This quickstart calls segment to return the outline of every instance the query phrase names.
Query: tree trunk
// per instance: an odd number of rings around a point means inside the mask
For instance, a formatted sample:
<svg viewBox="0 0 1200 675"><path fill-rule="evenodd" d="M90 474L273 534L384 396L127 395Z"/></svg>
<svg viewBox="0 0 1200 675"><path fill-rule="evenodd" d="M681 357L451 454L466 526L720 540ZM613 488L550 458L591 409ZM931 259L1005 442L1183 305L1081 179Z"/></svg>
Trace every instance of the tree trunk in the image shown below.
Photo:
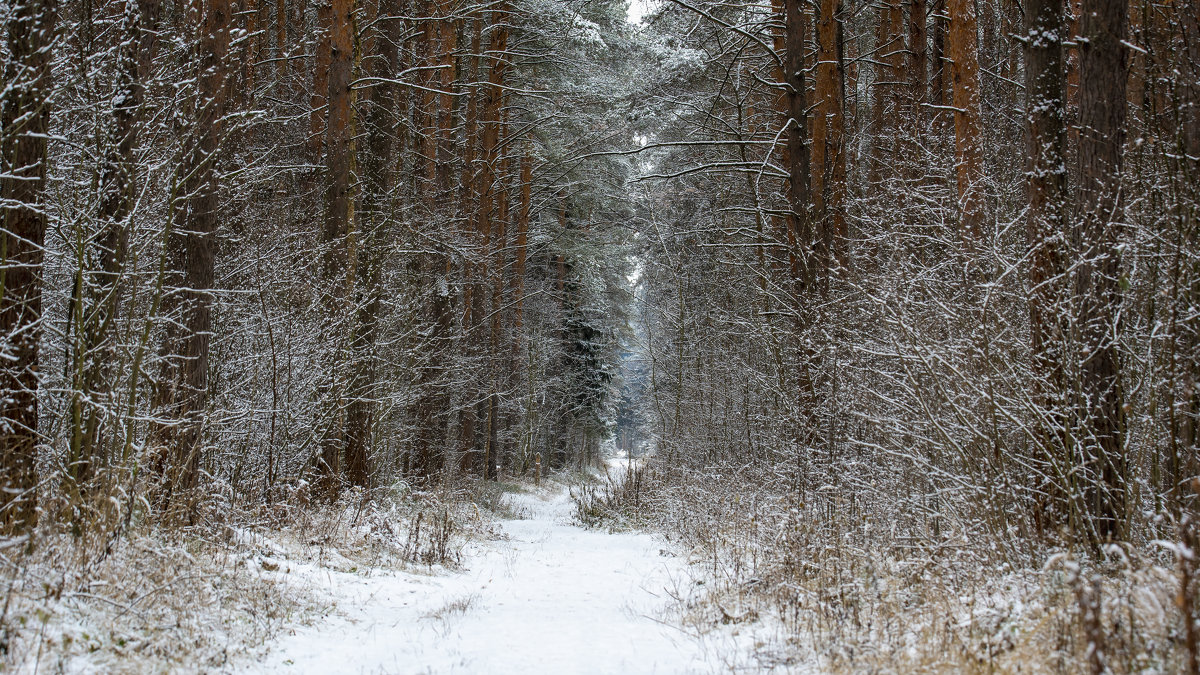
<svg viewBox="0 0 1200 675"><path fill-rule="evenodd" d="M276 79L281 85L287 74L287 17L286 0L275 0L275 9L276 67Z"/></svg>
<svg viewBox="0 0 1200 675"><path fill-rule="evenodd" d="M487 57L492 61L484 97L482 132L482 151L479 181L480 204L478 214L478 226L485 238L490 236L496 203L497 182L496 175L497 161L497 149L500 141L501 111L503 103L506 72L508 67L507 43L508 39L507 18L507 5L501 4L493 11L492 22L495 27Z"/></svg>
<svg viewBox="0 0 1200 675"><path fill-rule="evenodd" d="M42 333L42 303L43 245L47 223L44 202L48 160L47 143L50 116L51 50L57 15L55 0L27 0L12 6L7 21L7 42L4 87L0 88L0 204L3 220L0 241L0 340L4 341L5 358L0 369L0 485L0 535L22 534L35 526L38 506L37 495L39 345Z"/></svg>
<svg viewBox="0 0 1200 675"><path fill-rule="evenodd" d="M935 108L947 105L946 84L948 72L945 57L945 46L947 30L946 0L933 0L933 30L931 42L931 56L932 64L931 85L929 93L929 101ZM935 120L943 117L943 111L935 110Z"/></svg>
<svg viewBox="0 0 1200 675"><path fill-rule="evenodd" d="M399 45L403 24L400 20L383 18L399 15L398 0L382 0L379 5L373 55L368 70L376 80L366 105L367 148L363 163L363 208L356 212L363 241L358 253L358 298L354 340L351 346L352 369L346 427L346 475L351 484L369 487L373 465L371 441L375 425L377 362L376 344L379 315L383 305L382 270L392 224L392 174L395 163L395 131L393 121L397 116L396 86L389 81L400 70Z"/></svg>
<svg viewBox="0 0 1200 675"><path fill-rule="evenodd" d="M326 107L329 88L329 73L331 57L331 37L328 32L333 21L331 0L317 0L317 24L314 38L315 60L313 64L313 85L310 104L309 152L311 161L317 163L320 159L327 115Z"/></svg>
<svg viewBox="0 0 1200 675"><path fill-rule="evenodd" d="M802 289L812 288L817 279L818 269L822 267L827 249L824 237L813 235L811 219L811 180L809 147L807 143L808 128L804 56L807 25L800 0L784 0L785 44L784 67L788 117L787 140L789 179L789 211L788 224L789 240L793 245L792 275Z"/></svg>
<svg viewBox="0 0 1200 675"><path fill-rule="evenodd" d="M498 152L503 124L504 87L509 66L508 41L508 5L502 2L493 12L491 21L495 28L487 54L491 64L487 86L484 94L481 161L479 183L480 204L478 214L478 225L484 241L482 273L477 293L483 294L488 283L492 284L491 303L491 318L489 335L490 355L494 358L498 335L500 314L499 299L495 293L501 278L499 269L504 243L507 200L502 185L501 159ZM486 420L482 473L485 478L493 474L496 435L497 409L494 365L489 358L490 390L484 402L484 416Z"/></svg>
<svg viewBox="0 0 1200 675"><path fill-rule="evenodd" d="M878 9L878 21L876 33L874 99L873 118L877 132L890 131L896 128L898 120L899 89L903 79L901 68L905 51L903 35L903 9L900 0L886 0ZM886 162L886 148L876 139L875 146L879 161Z"/></svg>
<svg viewBox="0 0 1200 675"><path fill-rule="evenodd" d="M452 19L452 9L448 0L438 0L439 56L440 81L438 133L438 188L444 199L451 198L452 184L452 166L456 153L454 134L455 104L454 86L457 79L455 52L457 48L457 22Z"/></svg>
<svg viewBox="0 0 1200 675"><path fill-rule="evenodd" d="M781 85L775 89L774 100L775 110L779 116L778 123L785 128L790 123L787 81L787 9L784 0L772 0L772 7L777 16L777 21L773 22L772 29L773 51L776 57L775 80ZM788 260L792 269L797 267L797 253L795 249L795 232L789 225L793 219L776 213L770 216L772 228L771 236L774 241L783 244L774 246L771 257L774 263L774 269L782 270L781 261ZM791 167L791 156L789 146L785 141L779 159L784 167ZM785 194L791 188L785 184Z"/></svg>
<svg viewBox="0 0 1200 675"><path fill-rule="evenodd" d="M527 147L521 163L520 209L517 224L514 268L512 278L515 307L514 314L514 331L517 339L514 343L514 352L516 360L521 358L518 342L522 334L524 303L524 287L527 252L528 231L530 216L532 189L532 159L531 150ZM514 362L514 372L517 367Z"/></svg>
<svg viewBox="0 0 1200 675"><path fill-rule="evenodd" d="M490 338L490 359L489 432L485 457L485 476L494 480L498 475L497 469L503 457L499 434L500 417L499 413L500 399L499 387L508 388L510 377L507 350L501 349L501 335L503 327L504 307L504 292L508 282L506 278L508 223L510 214L508 189L505 184L509 171L509 157L507 153L500 162L499 189L497 193L498 213L493 250L493 268ZM502 109L501 139L504 140L508 132L506 113Z"/></svg>
<svg viewBox="0 0 1200 675"><path fill-rule="evenodd" d="M927 0L909 0L909 43L907 68L909 72L911 119L917 124L915 132L918 136L924 132L924 122L926 118L923 105L926 101L928 72L927 55Z"/></svg>
<svg viewBox="0 0 1200 675"><path fill-rule="evenodd" d="M348 322L352 314L349 301L353 296L356 256L351 227L353 220L354 153L352 72L354 66L355 0L333 0L329 29L330 61L328 75L326 135L326 207L322 236L324 249L323 276L327 322L332 329L326 340L333 357L329 365L331 381L328 400L331 407L329 427L325 432L319 467L329 491L336 492L336 484L343 470L342 455L345 445L346 385L342 371L345 366L345 338L339 328Z"/></svg>
<svg viewBox="0 0 1200 675"><path fill-rule="evenodd" d="M258 22L260 8L257 0L242 0L240 11L244 15L245 27L244 44L241 57L244 61L243 65L242 80L239 93L241 102L249 102L253 100L253 94L256 83L256 65L258 60L261 41Z"/></svg>
<svg viewBox="0 0 1200 675"><path fill-rule="evenodd" d="M821 0L818 24L818 44L815 91L817 102L817 114L813 122L812 161L815 168L813 175L813 200L823 224L821 230L827 234L829 249L832 253L832 261L844 269L848 264L848 248L845 209L845 187L846 175L845 152L845 122L841 66L838 56L838 40L840 3L836 0Z"/></svg>
<svg viewBox="0 0 1200 675"><path fill-rule="evenodd" d="M473 15L468 20L470 28L470 54L467 59L465 78L471 85L471 95L467 97L464 124L464 136L460 185L460 211L462 218L461 230L465 240L473 244L479 240L478 211L481 196L476 155L480 140L479 110L480 54L482 42L482 18ZM472 256L464 256L462 262L463 276L462 329L459 337L461 353L472 359L477 353L474 327L479 316L474 311L476 292L476 262ZM459 434L460 470L471 474L477 470L477 454L475 450L476 407L469 402L459 406Z"/></svg>
<svg viewBox="0 0 1200 675"><path fill-rule="evenodd" d="M1185 76L1181 79L1185 82L1183 96L1186 106L1182 116L1184 148L1188 156L1188 160L1193 168L1200 162L1200 2L1190 0L1181 7L1182 27L1187 51L1183 69Z"/></svg>
<svg viewBox="0 0 1200 675"><path fill-rule="evenodd" d="M1094 532L1098 540L1123 538L1127 482L1124 448L1125 412L1118 362L1119 308L1121 303L1120 228L1123 211L1121 176L1125 132L1128 50L1126 39L1128 21L1126 0L1085 0L1082 5L1080 55L1080 184L1077 196L1079 230L1076 237L1083 257L1077 268L1078 320L1082 349L1079 434L1087 500L1092 512Z"/></svg>
<svg viewBox="0 0 1200 675"><path fill-rule="evenodd" d="M1028 208L1025 240L1029 251L1029 313L1032 362L1035 380L1032 384L1033 398L1041 422L1040 441L1044 448L1046 466L1044 472L1055 485L1038 487L1051 496L1054 513L1048 524L1055 525L1065 516L1070 502L1060 490L1067 489L1060 450L1065 440L1066 421L1063 417L1061 392L1065 383L1063 365L1066 329L1061 319L1067 307L1065 236L1067 232L1067 199L1064 43L1068 34L1063 0L1028 0L1026 7L1025 61L1026 119L1028 130ZM1038 514L1038 522L1045 520Z"/></svg>
<svg viewBox="0 0 1200 675"><path fill-rule="evenodd" d="M435 251L421 255L414 263L427 288L425 312L420 321L428 327L424 345L425 356L419 372L416 411L417 434L413 470L418 477L428 481L434 481L444 466L444 432L449 403L444 380L446 354L449 342L452 338L452 315L449 259L439 244L435 244ZM436 108L435 80L436 66L439 62L437 21L432 17L435 10L433 2L423 2L420 9L428 18L420 23L422 34L417 45L417 65L422 68L418 78L423 90L413 96L420 101L413 119L419 135L417 153L413 166L414 180L417 192L421 197L421 213L424 224L429 228L444 225L437 203L439 117Z"/></svg>
<svg viewBox="0 0 1200 675"><path fill-rule="evenodd" d="M204 4L196 29L198 94L190 149L180 173L184 176L182 195L173 206L175 224L167 243L173 274L179 281L163 298L164 316L181 315L167 325L163 353L163 374L156 393L156 407L170 422L159 427L156 440L161 444L157 470L161 484L160 502L164 508L183 507L189 519L194 516L194 490L198 481L203 441L203 420L207 399L212 297L214 278L219 199L216 163L226 105L227 57L230 39L231 6L228 0L214 0Z"/></svg>
<svg viewBox="0 0 1200 675"><path fill-rule="evenodd" d="M983 212L982 183L983 167L977 34L975 6L972 0L948 0L950 20L949 40L953 89L955 132L955 155L958 199L960 215L960 235L968 252L976 250L982 238Z"/></svg>

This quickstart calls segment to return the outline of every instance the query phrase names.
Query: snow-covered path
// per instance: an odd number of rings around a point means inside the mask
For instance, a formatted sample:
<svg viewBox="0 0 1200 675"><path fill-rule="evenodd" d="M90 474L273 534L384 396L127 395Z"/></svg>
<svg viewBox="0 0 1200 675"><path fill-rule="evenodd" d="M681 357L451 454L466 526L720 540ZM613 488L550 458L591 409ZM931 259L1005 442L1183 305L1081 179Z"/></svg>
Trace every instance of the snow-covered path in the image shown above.
<svg viewBox="0 0 1200 675"><path fill-rule="evenodd" d="M483 543L469 548L464 561L468 571L453 575L425 576L402 573L365 576L326 574L327 591L337 598L338 616L283 637L251 671L282 673L486 673L555 674L580 673L679 673L710 672L699 643L681 631L655 620L669 599L667 590L686 577L678 558L662 555L662 544L649 534L591 532L569 524L571 503L564 491L546 500L530 495L510 495L530 519L501 521L509 540Z"/></svg>

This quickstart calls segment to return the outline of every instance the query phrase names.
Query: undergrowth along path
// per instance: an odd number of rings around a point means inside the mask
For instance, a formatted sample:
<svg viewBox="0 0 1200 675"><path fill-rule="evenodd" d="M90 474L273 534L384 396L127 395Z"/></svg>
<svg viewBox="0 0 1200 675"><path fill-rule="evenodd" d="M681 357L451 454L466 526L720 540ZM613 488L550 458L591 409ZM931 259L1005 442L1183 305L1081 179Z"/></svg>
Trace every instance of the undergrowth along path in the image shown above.
<svg viewBox="0 0 1200 675"><path fill-rule="evenodd" d="M664 554L662 543L650 534L586 530L571 524L572 503L565 489L546 494L516 493L506 497L522 519L499 522L509 539L472 544L464 554L464 572L435 575L381 572L370 575L325 572L319 580L338 608L331 617L315 625L297 628L273 645L263 660L249 670L279 673L521 673L679 673L712 672L699 641L659 619L671 601L671 590L687 576L680 558Z"/></svg>

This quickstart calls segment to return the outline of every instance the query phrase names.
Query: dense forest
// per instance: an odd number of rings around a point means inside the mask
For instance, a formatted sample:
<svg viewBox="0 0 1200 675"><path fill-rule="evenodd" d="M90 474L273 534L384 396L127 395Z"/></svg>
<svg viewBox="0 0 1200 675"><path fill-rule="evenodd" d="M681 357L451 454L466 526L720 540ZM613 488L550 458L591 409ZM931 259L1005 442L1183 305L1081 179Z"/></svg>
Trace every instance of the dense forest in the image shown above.
<svg viewBox="0 0 1200 675"><path fill-rule="evenodd" d="M436 504L446 531L425 561L445 563L451 521L504 485L597 471L619 449L628 471L571 490L583 525L652 530L689 554L708 580L677 618L689 626L776 622L785 639L737 668L947 672L1200 672L1200 591L1194 549L1200 528L1200 9L1195 0L665 0L646 4L607 0L0 0L0 453L0 662L23 663L43 650L24 622L47 597L94 595L88 579L144 539L164 548L337 512ZM419 514L400 547L414 560L423 536Z"/></svg>

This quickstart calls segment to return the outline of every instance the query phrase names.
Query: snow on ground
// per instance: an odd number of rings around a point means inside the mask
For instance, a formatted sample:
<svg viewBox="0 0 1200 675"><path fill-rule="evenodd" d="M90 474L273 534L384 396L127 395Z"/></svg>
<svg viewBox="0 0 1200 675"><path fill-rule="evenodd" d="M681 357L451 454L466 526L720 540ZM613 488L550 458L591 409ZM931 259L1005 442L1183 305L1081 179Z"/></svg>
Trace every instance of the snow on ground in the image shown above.
<svg viewBox="0 0 1200 675"><path fill-rule="evenodd" d="M299 627L270 646L261 661L246 667L245 672L294 673L475 673L532 675L538 673L677 673L712 672L700 643L662 618L672 595L688 576L682 559L666 553L663 542L648 534L589 531L570 524L571 502L564 489L549 495L513 494L508 497L527 519L500 522L509 539L471 544L464 555L465 572L423 575L403 572L343 573L303 566L292 570L293 582L313 584L335 604L334 614L316 625Z"/></svg>

